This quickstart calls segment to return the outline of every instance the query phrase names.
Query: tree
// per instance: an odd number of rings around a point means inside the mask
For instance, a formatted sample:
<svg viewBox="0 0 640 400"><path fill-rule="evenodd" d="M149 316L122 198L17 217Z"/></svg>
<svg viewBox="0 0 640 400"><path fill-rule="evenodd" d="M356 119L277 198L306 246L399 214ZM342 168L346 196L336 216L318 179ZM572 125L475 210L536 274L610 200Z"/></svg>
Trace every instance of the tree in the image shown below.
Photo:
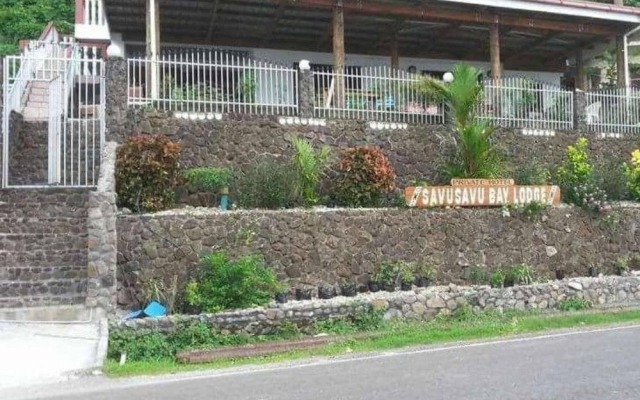
<svg viewBox="0 0 640 400"><path fill-rule="evenodd" d="M74 0L0 0L0 56L17 53L18 49L18 41L22 39L37 39L47 23L52 22L61 33L69 33L73 31L74 15Z"/></svg>

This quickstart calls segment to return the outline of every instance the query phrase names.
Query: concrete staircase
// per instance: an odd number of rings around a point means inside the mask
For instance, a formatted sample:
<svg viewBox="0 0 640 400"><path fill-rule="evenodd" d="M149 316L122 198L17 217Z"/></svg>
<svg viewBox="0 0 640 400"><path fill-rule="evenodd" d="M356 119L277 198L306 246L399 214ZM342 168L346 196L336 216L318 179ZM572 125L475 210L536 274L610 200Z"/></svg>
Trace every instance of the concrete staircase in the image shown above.
<svg viewBox="0 0 640 400"><path fill-rule="evenodd" d="M26 93L27 98L23 112L24 121L48 121L49 115L49 83L45 81L32 81L27 84Z"/></svg>
<svg viewBox="0 0 640 400"><path fill-rule="evenodd" d="M88 192L84 190L65 189L32 190L28 189L0 190L0 320L60 320L73 321L89 319L89 311L83 306L87 296L87 208Z"/></svg>

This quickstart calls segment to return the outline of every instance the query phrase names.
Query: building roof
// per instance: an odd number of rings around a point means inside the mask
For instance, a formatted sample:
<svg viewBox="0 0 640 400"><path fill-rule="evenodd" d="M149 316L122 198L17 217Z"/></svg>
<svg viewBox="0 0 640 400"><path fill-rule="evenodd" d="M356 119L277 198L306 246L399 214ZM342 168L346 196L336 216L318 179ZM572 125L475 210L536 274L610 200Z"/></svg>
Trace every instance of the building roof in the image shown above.
<svg viewBox="0 0 640 400"><path fill-rule="evenodd" d="M489 25L498 21L501 27L501 54L507 69L561 70L565 68L565 59L574 55L577 48L586 48L600 42L609 41L613 36L623 33L640 24L640 9L569 0L344 0L345 20L345 44L347 52L365 54L389 54L391 41L398 40L401 56L479 60L489 60ZM327 52L331 52L331 22L334 0L163 0L160 7L161 41L167 43L260 47ZM145 0L105 0L107 15L112 31L122 33L125 41L145 41Z"/></svg>

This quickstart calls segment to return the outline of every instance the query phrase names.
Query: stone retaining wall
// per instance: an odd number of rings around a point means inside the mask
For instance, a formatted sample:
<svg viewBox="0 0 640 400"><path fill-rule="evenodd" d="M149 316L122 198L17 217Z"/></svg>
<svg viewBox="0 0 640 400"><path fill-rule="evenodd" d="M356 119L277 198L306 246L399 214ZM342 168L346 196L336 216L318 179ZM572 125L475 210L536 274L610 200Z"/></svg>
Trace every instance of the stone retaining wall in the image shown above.
<svg viewBox="0 0 640 400"><path fill-rule="evenodd" d="M349 147L368 145L378 146L382 148L397 172L399 185L404 185L415 178L433 183L444 182L440 172L442 164L449 160L454 148L451 127L441 125L409 125L407 129L372 129L365 121L343 120L327 120L326 126L292 125L279 124L277 117L238 115L224 115L222 120L195 120L175 118L166 113L146 112L139 110L129 110L125 129L121 126L113 132L113 140L122 140L127 136L138 134L163 134L182 144L182 156L181 163L184 167L205 166L230 166L241 170L262 156L287 157L293 153L290 139L294 134L309 138L316 146L329 145L333 151L333 156L337 159L341 151ZM555 136L525 136L517 129L501 129L495 138L513 168L530 164L534 158L542 165L555 169L563 159L567 146L574 143L580 135L576 132L557 132ZM621 163L628 160L632 149L640 147L640 137L610 138L603 139L593 134L588 134L592 161L596 162L617 160Z"/></svg>
<svg viewBox="0 0 640 400"><path fill-rule="evenodd" d="M263 334L273 332L277 326L287 321L303 327L316 321L351 316L369 309L379 310L384 313L385 319L429 320L441 313L455 312L461 306L467 304L477 310L501 310L556 309L563 299L572 298L579 298L587 300L596 308L614 307L637 307L640 303L640 280L637 276L621 277L581 278L539 284L501 289L494 289L484 286L467 287L451 285L404 292L383 292L363 294L353 298L339 297L330 300L296 301L268 307L206 315L183 316L179 315L153 319L141 319L113 323L114 329L152 330L172 330L180 323L191 321L196 322L205 322L218 331L229 333Z"/></svg>
<svg viewBox="0 0 640 400"><path fill-rule="evenodd" d="M614 271L614 264L619 257L637 257L640 241L640 207L627 207L615 212L610 219L595 217L576 207L560 207L546 211L534 222L516 213L507 217L498 209L465 209L433 210L399 209L342 209L220 212L212 209L187 209L147 215L119 215L117 223L118 239L118 304L127 307L134 306L143 299L142 292L149 281L163 282L168 288L176 275L181 286L197 267L201 253L224 248L233 256L245 254L261 254L276 270L279 278L293 286L333 284L351 280L366 285L375 267L385 260L423 262L437 267L439 282L464 284L471 266L482 264L492 267L508 267L523 262L534 267L538 275L553 278L559 268L568 276L589 276L589 267L594 266L604 273Z"/></svg>

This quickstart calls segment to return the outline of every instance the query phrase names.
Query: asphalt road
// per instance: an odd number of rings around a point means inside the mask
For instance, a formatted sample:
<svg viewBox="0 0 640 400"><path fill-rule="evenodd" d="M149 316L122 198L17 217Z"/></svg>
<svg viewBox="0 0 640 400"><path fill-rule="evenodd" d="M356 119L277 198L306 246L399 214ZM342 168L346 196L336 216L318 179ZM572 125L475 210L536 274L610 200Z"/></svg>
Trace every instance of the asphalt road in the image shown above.
<svg viewBox="0 0 640 400"><path fill-rule="evenodd" d="M63 400L204 400L287 399L296 400L327 399L379 400L430 399L485 399L489 400L519 399L578 399L582 400L629 399L640 399L640 326L625 326L586 331L565 332L536 337L406 351L333 359L314 360L296 364L232 370L148 379L113 381L105 379L81 380L74 383L75 393L60 393L50 390L33 398Z"/></svg>

